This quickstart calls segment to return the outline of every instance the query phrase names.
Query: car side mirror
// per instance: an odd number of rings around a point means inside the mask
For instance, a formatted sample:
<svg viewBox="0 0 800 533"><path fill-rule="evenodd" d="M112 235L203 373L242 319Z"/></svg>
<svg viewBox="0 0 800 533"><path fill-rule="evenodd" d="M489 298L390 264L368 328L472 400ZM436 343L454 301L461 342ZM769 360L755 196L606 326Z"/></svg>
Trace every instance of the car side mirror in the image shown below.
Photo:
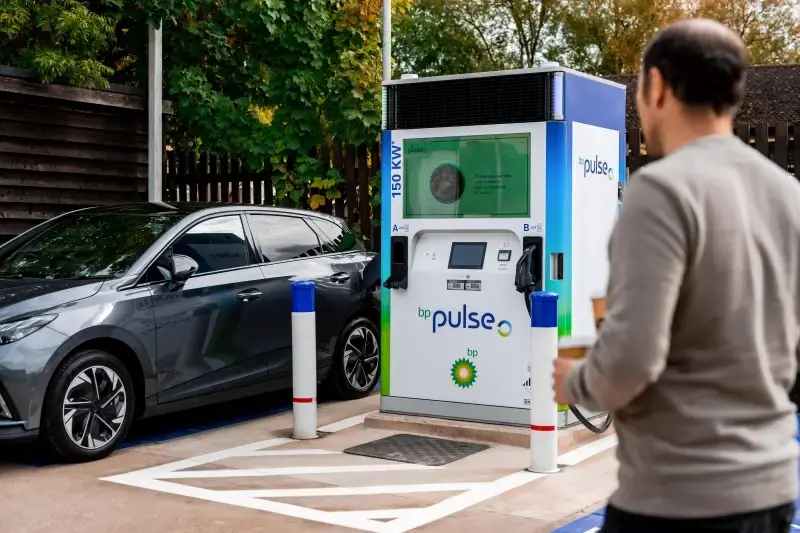
<svg viewBox="0 0 800 533"><path fill-rule="evenodd" d="M181 284L186 282L190 277L196 273L199 267L198 263L190 257L185 255L173 254L170 261L170 271L173 283Z"/></svg>

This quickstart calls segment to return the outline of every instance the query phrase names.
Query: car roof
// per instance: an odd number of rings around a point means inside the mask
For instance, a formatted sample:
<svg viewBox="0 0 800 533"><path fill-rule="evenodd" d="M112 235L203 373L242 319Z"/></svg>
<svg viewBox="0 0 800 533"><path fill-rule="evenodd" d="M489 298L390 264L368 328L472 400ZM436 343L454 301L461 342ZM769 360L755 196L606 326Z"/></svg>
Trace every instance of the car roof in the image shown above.
<svg viewBox="0 0 800 533"><path fill-rule="evenodd" d="M279 207L244 204L229 204L198 202L180 202L170 203L142 202L142 203L108 206L101 206L82 209L74 212L97 214L139 214L143 215L152 214L175 214L181 216L188 216L196 213L205 212L211 213L216 212L238 212L245 211L274 213L279 214L310 215L331 220L341 220L337 217L314 211Z"/></svg>

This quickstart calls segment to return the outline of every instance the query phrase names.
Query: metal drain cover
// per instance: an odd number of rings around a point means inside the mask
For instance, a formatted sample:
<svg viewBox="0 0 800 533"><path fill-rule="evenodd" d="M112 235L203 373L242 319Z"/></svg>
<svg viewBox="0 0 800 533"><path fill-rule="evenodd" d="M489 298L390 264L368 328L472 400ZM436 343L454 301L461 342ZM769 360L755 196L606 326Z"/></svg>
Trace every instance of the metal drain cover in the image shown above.
<svg viewBox="0 0 800 533"><path fill-rule="evenodd" d="M488 449L489 445L461 442L425 436L406 434L399 434L363 444L344 450L348 454L421 465L428 466L440 466L448 464Z"/></svg>

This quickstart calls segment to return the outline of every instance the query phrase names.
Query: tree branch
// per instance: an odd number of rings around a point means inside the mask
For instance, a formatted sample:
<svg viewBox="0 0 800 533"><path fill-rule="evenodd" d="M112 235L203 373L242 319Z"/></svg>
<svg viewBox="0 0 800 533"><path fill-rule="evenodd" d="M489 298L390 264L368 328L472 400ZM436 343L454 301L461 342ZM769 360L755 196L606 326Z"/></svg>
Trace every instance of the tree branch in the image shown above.
<svg viewBox="0 0 800 533"><path fill-rule="evenodd" d="M491 63L494 68L498 68L498 65L491 47L485 37L483 28L479 25L468 8L462 8L462 12L465 20L472 30L476 32L479 37L481 42L483 45Z"/></svg>
<svg viewBox="0 0 800 533"><path fill-rule="evenodd" d="M529 50L527 37L524 25L516 8L514 0L500 0L499 3L505 5L515 24L517 31L517 38L520 48L522 56L522 66L531 66L526 59Z"/></svg>

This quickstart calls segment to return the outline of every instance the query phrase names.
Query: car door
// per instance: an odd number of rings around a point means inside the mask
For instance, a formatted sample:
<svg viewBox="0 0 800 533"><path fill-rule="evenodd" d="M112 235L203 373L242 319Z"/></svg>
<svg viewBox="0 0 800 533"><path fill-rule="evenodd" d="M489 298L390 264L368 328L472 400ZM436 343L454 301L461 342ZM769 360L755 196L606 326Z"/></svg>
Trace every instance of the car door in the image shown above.
<svg viewBox="0 0 800 533"><path fill-rule="evenodd" d="M376 254L367 251L343 220L331 217L313 216L309 222L318 229L324 253L336 260L342 268L347 268L347 262L351 263L351 277L353 281L348 287L348 293L337 299L332 316L336 317L336 321L330 325L340 331L346 330L346 343L342 352L334 355L339 358L333 364L338 366L339 370L344 370L344 376L352 390L344 389L346 397L356 396L368 390L377 378L380 361L379 335L378 331L380 320L380 302L375 296L374 284L380 281L371 276L369 284L365 286L364 269ZM374 328L370 328L361 321L350 327L350 321L356 318L369 320Z"/></svg>
<svg viewBox="0 0 800 533"><path fill-rule="evenodd" d="M166 253L187 255L198 263L199 270L180 289L168 282L154 285L153 303L157 332L157 360L159 376L159 404L251 384L266 379L266 337L264 326L266 304L258 288L264 279L251 245L246 236L243 215L229 213L205 219L192 226L177 239Z"/></svg>
<svg viewBox="0 0 800 533"><path fill-rule="evenodd" d="M324 254L329 255L339 255L354 263L354 275L360 273L373 258L376 254L367 250L342 220L318 217L312 217L310 221L313 227L318 230Z"/></svg>
<svg viewBox="0 0 800 533"><path fill-rule="evenodd" d="M291 282L300 280L313 281L316 287L315 293L318 367L323 368L330 364L329 359L341 329L339 325L344 318L338 315L337 302L346 300L352 291L353 283L358 283L352 276L353 263L349 260L323 255L317 234L303 216L265 212L259 213L250 212L247 217L262 261L261 268L264 275L264 293L268 302L267 341L267 364L271 378L291 377Z"/></svg>

